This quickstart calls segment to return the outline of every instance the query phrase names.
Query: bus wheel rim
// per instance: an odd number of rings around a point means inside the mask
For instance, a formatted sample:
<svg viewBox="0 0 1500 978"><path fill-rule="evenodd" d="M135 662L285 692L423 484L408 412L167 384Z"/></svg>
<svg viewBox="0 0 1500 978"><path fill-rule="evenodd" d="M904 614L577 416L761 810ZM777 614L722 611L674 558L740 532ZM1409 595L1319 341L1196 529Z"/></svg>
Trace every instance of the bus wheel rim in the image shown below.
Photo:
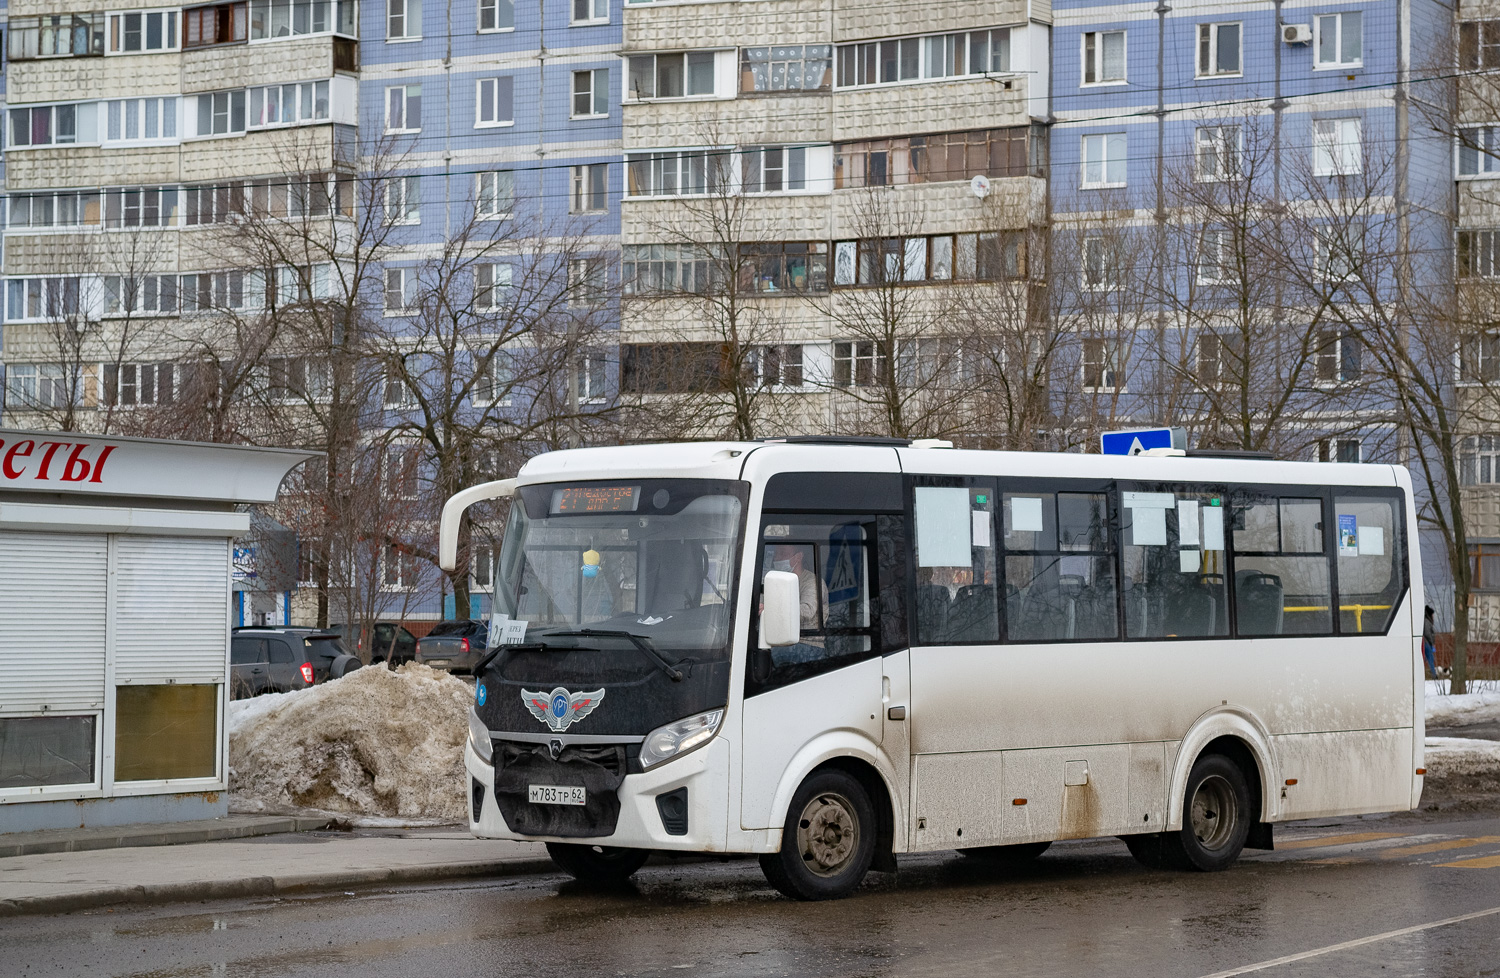
<svg viewBox="0 0 1500 978"><path fill-rule="evenodd" d="M1209 851L1222 849L1233 836L1238 818L1237 807L1234 793L1227 779L1217 775L1203 779L1195 791L1190 808L1190 824L1194 835L1202 846Z"/></svg>
<svg viewBox="0 0 1500 978"><path fill-rule="evenodd" d="M838 875L853 859L859 847L859 827L853 804L842 795L831 791L815 795L804 808L799 820L797 836L798 850L807 869L817 877L832 877Z"/></svg>

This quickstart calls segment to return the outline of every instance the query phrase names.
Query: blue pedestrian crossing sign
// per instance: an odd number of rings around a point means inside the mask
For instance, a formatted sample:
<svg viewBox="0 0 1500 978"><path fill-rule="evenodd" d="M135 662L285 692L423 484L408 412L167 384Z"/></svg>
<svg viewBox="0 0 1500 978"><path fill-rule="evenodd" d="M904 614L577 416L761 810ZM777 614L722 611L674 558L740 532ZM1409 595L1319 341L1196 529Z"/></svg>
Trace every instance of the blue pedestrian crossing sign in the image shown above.
<svg viewBox="0 0 1500 978"><path fill-rule="evenodd" d="M1122 455L1140 455L1152 449L1186 449L1185 431L1181 428L1150 428L1107 432L1101 434L1101 450L1103 454Z"/></svg>

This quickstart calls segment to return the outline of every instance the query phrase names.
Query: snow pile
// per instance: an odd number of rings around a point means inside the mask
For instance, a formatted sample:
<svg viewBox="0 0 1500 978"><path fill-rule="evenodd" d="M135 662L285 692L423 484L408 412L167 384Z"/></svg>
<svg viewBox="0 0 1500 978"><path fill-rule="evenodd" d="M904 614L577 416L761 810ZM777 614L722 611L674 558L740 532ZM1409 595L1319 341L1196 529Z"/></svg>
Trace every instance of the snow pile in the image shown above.
<svg viewBox="0 0 1500 978"><path fill-rule="evenodd" d="M458 821L465 820L465 776L462 757L472 688L457 678L411 662L393 672L384 668L363 668L335 681L303 690L230 702L229 715L231 804L236 811L290 813L307 810L360 816Z"/></svg>
<svg viewBox="0 0 1500 978"><path fill-rule="evenodd" d="M1480 723L1500 721L1500 681L1490 680L1469 681L1468 688L1472 691L1463 695L1451 695L1447 692L1450 683L1446 680L1429 680L1426 685L1426 721L1429 726L1453 727Z"/></svg>

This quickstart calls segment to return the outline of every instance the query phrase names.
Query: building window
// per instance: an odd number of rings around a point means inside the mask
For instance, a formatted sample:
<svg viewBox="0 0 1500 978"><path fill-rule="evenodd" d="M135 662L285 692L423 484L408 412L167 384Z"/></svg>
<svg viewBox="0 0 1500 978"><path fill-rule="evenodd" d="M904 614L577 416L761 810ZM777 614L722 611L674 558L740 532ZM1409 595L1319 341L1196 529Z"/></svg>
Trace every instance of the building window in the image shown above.
<svg viewBox="0 0 1500 978"><path fill-rule="evenodd" d="M1241 175L1241 160L1243 149L1243 137L1241 126L1207 126L1197 128L1195 132L1195 179L1199 182L1211 182L1236 179Z"/></svg>
<svg viewBox="0 0 1500 978"><path fill-rule="evenodd" d="M410 313L417 308L416 292L417 286L417 276L414 269L400 268L385 268L384 273L384 310L387 315L401 315ZM387 383L387 404L393 403L390 399L390 384Z"/></svg>
<svg viewBox="0 0 1500 978"><path fill-rule="evenodd" d="M1358 280L1365 271L1363 263L1365 251L1365 227L1361 224L1325 225L1315 229L1317 270L1322 280L1329 283L1339 283Z"/></svg>
<svg viewBox="0 0 1500 978"><path fill-rule="evenodd" d="M183 191L184 199L184 224L190 226L224 223L244 213L245 205L244 185L237 183L227 185L186 187Z"/></svg>
<svg viewBox="0 0 1500 978"><path fill-rule="evenodd" d="M628 393L698 393L722 391L733 368L724 346L716 343L676 343L630 344L621 347L620 389Z"/></svg>
<svg viewBox="0 0 1500 978"><path fill-rule="evenodd" d="M572 6L571 23L575 25L607 23L609 19L609 9L608 0L572 0Z"/></svg>
<svg viewBox="0 0 1500 978"><path fill-rule="evenodd" d="M126 407L168 405L174 403L174 366L170 363L122 363L103 365L104 386L103 402L106 407Z"/></svg>
<svg viewBox="0 0 1500 978"><path fill-rule="evenodd" d="M1046 137L1033 139L1031 127L1021 127L905 137L838 144L834 147L834 185L836 189L960 180L968 181L976 174L996 178L1042 174Z"/></svg>
<svg viewBox="0 0 1500 978"><path fill-rule="evenodd" d="M249 117L248 124L250 128L288 125L329 120L330 116L330 81L322 81L254 87L248 90Z"/></svg>
<svg viewBox="0 0 1500 978"><path fill-rule="evenodd" d="M477 404L491 406L508 406L511 402L511 393L516 381L511 355L507 351L500 350L493 353L488 362L480 366L476 373L473 389L472 400Z"/></svg>
<svg viewBox="0 0 1500 978"><path fill-rule="evenodd" d="M177 10L162 11L134 11L109 14L108 32L109 36L109 53L117 54L175 50L178 46L177 33Z"/></svg>
<svg viewBox="0 0 1500 978"><path fill-rule="evenodd" d="M1116 262L1110 240L1100 233L1091 233L1084 236L1081 243L1082 284L1088 290L1109 290L1115 288L1118 283Z"/></svg>
<svg viewBox="0 0 1500 978"><path fill-rule="evenodd" d="M1212 333L1203 333L1195 339L1195 371L1198 382L1204 387L1213 388L1231 380L1239 374L1239 365L1243 359L1240 353L1241 346L1238 336L1220 335Z"/></svg>
<svg viewBox="0 0 1500 978"><path fill-rule="evenodd" d="M35 17L11 17L8 24L8 58L12 61L30 60L42 58L100 56L104 54L105 15L101 13L76 13Z"/></svg>
<svg viewBox="0 0 1500 978"><path fill-rule="evenodd" d="M97 142L97 102L80 103L10 109L10 148L34 147Z"/></svg>
<svg viewBox="0 0 1500 978"><path fill-rule="evenodd" d="M481 311L492 311L502 308L505 304L505 298L511 285L512 275L512 268L509 264L493 263L483 263L475 265L475 308Z"/></svg>
<svg viewBox="0 0 1500 978"><path fill-rule="evenodd" d="M227 199L214 199L214 208L225 202L231 207L243 206L242 191L249 191L248 213L263 216L286 217L321 216L332 214L353 216L352 180L346 176L314 173L250 181L244 187L208 188L219 192L228 191Z"/></svg>
<svg viewBox="0 0 1500 978"><path fill-rule="evenodd" d="M759 349L757 358L758 378L762 386L797 388L804 386L804 350L801 344L766 345Z"/></svg>
<svg viewBox="0 0 1500 978"><path fill-rule="evenodd" d="M1204 228L1201 235L1197 279L1200 284L1220 284L1237 280L1234 232L1228 228Z"/></svg>
<svg viewBox="0 0 1500 978"><path fill-rule="evenodd" d="M99 191L71 191L52 194L15 195L9 196L8 213L8 227L12 229L97 226L102 222L101 195Z"/></svg>
<svg viewBox="0 0 1500 978"><path fill-rule="evenodd" d="M383 182L384 219L386 224L391 225L420 223L420 176L397 176L386 178Z"/></svg>
<svg viewBox="0 0 1500 978"><path fill-rule="evenodd" d="M181 312L187 313L264 308L268 297L268 280L262 271L230 271L182 275L179 279L178 297Z"/></svg>
<svg viewBox="0 0 1500 978"><path fill-rule="evenodd" d="M115 100L106 102L106 142L176 140L178 133L177 119L178 101L176 97Z"/></svg>
<svg viewBox="0 0 1500 978"><path fill-rule="evenodd" d="M1486 485L1500 483L1500 435L1465 436L1460 444L1459 465L1460 483L1464 485ZM1500 567L1496 567L1497 572L1493 578L1491 586L1500 586Z"/></svg>
<svg viewBox="0 0 1500 978"><path fill-rule="evenodd" d="M604 257L590 257L570 260L568 281L569 295L569 305L581 308L598 308L604 305L607 299L608 279L608 263Z"/></svg>
<svg viewBox="0 0 1500 978"><path fill-rule="evenodd" d="M183 49L244 42L249 38L249 5L245 2L241 2L184 9L183 14Z"/></svg>
<svg viewBox="0 0 1500 978"><path fill-rule="evenodd" d="M389 367L385 372L382 385L383 391L383 402L386 407L393 408L408 408L417 405L415 393L409 385L401 372L393 367Z"/></svg>
<svg viewBox="0 0 1500 978"><path fill-rule="evenodd" d="M741 70L740 91L745 94L776 92L816 92L829 90L832 79L832 46L824 44L745 47L741 49L740 66Z"/></svg>
<svg viewBox="0 0 1500 978"><path fill-rule="evenodd" d="M1026 273L1026 231L1008 231L895 237L834 242L834 286L882 286L954 281L996 281L1023 278Z"/></svg>
<svg viewBox="0 0 1500 978"><path fill-rule="evenodd" d="M1357 118L1319 119L1313 121L1313 152L1314 174L1318 176L1339 176L1360 174L1362 167L1362 151L1361 120Z"/></svg>
<svg viewBox="0 0 1500 978"><path fill-rule="evenodd" d="M761 293L824 293L828 287L828 245L824 242L766 242L740 244L739 285L743 291Z"/></svg>
<svg viewBox="0 0 1500 978"><path fill-rule="evenodd" d="M125 315L136 313L161 314L176 314L178 307L177 297L178 279L176 275L110 276L104 276L104 312L106 316Z"/></svg>
<svg viewBox="0 0 1500 978"><path fill-rule="evenodd" d="M1237 75L1241 73L1241 23L1210 23L1198 25L1197 66L1197 76L1202 77L1221 75Z"/></svg>
<svg viewBox="0 0 1500 978"><path fill-rule="evenodd" d="M514 205L514 173L510 171L489 171L476 174L476 212L481 219L497 219L511 216Z"/></svg>
<svg viewBox="0 0 1500 978"><path fill-rule="evenodd" d="M357 36L356 17L356 0L251 0L250 38L254 40L333 32L352 37ZM414 34L420 34L420 0L409 0L408 7L413 11L406 21L415 24Z"/></svg>
<svg viewBox="0 0 1500 978"><path fill-rule="evenodd" d="M600 403L609 396L609 359L604 351L591 349L583 352L577 373L580 400L585 402Z"/></svg>
<svg viewBox="0 0 1500 978"><path fill-rule="evenodd" d="M1127 138L1125 132L1086 135L1082 137L1082 188L1124 187L1126 183L1126 158Z"/></svg>
<svg viewBox="0 0 1500 978"><path fill-rule="evenodd" d="M1458 151L1460 176L1488 176L1500 172L1500 127L1463 127L1458 134L1459 144Z"/></svg>
<svg viewBox="0 0 1500 978"><path fill-rule="evenodd" d="M608 164L589 164L570 167L571 183L569 212L573 214L601 213L608 209L607 189Z"/></svg>
<svg viewBox="0 0 1500 978"><path fill-rule="evenodd" d="M510 75L501 77L480 79L476 80L476 109L475 128L513 125L513 91L514 79Z"/></svg>
<svg viewBox="0 0 1500 978"><path fill-rule="evenodd" d="M807 190L806 147L751 147L741 151L742 171L742 191L746 193L776 193Z"/></svg>
<svg viewBox="0 0 1500 978"><path fill-rule="evenodd" d="M1126 82L1126 31L1085 32L1082 37L1083 53L1083 84L1115 84Z"/></svg>
<svg viewBox="0 0 1500 978"><path fill-rule="evenodd" d="M837 341L832 344L833 386L842 388L874 386L882 381L888 368L887 358L877 352L877 344L872 341Z"/></svg>
<svg viewBox="0 0 1500 978"><path fill-rule="evenodd" d="M594 69L573 72L572 118L585 118L606 117L609 113L609 96L608 69Z"/></svg>
<svg viewBox="0 0 1500 978"><path fill-rule="evenodd" d="M1500 275L1500 258L1497 254L1497 246L1500 242L1500 230L1462 230L1457 233L1457 273L1459 278L1491 278Z"/></svg>
<svg viewBox="0 0 1500 978"><path fill-rule="evenodd" d="M1337 13L1317 15L1314 19L1314 44L1317 68L1336 68L1343 69L1360 66L1362 62L1362 13L1358 11L1345 11Z"/></svg>
<svg viewBox="0 0 1500 978"><path fill-rule="evenodd" d="M1357 464L1361 462L1362 444L1360 438L1350 437L1340 437L1318 441L1318 462L1352 463Z"/></svg>
<svg viewBox="0 0 1500 978"><path fill-rule="evenodd" d="M413 590L418 583L416 556L394 544L390 544L386 548L382 565L382 589L391 592L400 592ZM392 473L392 478L398 481L403 481L400 473ZM389 498L411 498L413 497L393 495Z"/></svg>
<svg viewBox="0 0 1500 978"><path fill-rule="evenodd" d="M196 96L196 136L239 134L246 130L246 91L234 90L200 95Z"/></svg>
<svg viewBox="0 0 1500 978"><path fill-rule="evenodd" d="M9 363L5 374L8 408L13 411L18 408L43 409L66 408L72 401L69 382L60 364L45 364Z"/></svg>
<svg viewBox="0 0 1500 978"><path fill-rule="evenodd" d="M1467 383L1487 383L1500 379L1500 332L1482 332L1463 337L1459 344L1459 362L1460 381Z"/></svg>
<svg viewBox="0 0 1500 978"><path fill-rule="evenodd" d="M715 51L702 51L629 57L629 73L628 96L635 100L700 96L712 96L715 92Z"/></svg>
<svg viewBox="0 0 1500 978"><path fill-rule="evenodd" d="M1324 383L1345 383L1358 380L1362 372L1361 344L1353 335L1324 330L1319 335L1319 346L1315 355L1315 378Z"/></svg>
<svg viewBox="0 0 1500 978"><path fill-rule="evenodd" d="M387 41L419 39L422 35L421 14L421 0L387 0Z"/></svg>
<svg viewBox="0 0 1500 978"><path fill-rule="evenodd" d="M412 133L421 131L421 84L386 88L386 123L385 132L390 133Z"/></svg>
<svg viewBox="0 0 1500 978"><path fill-rule="evenodd" d="M714 269L708 254L700 245L676 244L624 245L622 267L622 291L627 295L645 295L682 293L703 294L709 291Z"/></svg>
<svg viewBox="0 0 1500 978"><path fill-rule="evenodd" d="M330 364L326 359L307 357L273 357L268 360L268 395L273 403L290 404L327 401L331 390Z"/></svg>
<svg viewBox="0 0 1500 978"><path fill-rule="evenodd" d="M675 196L699 195L716 192L723 183L724 171L732 155L727 150L697 150L644 154L630 154L627 158L627 195L634 197Z"/></svg>
<svg viewBox="0 0 1500 978"><path fill-rule="evenodd" d="M37 320L56 320L78 316L80 309L80 279L76 277L13 278L6 282L7 294L6 321Z"/></svg>
<svg viewBox="0 0 1500 978"><path fill-rule="evenodd" d="M1010 28L999 28L967 32L887 39L879 41L840 45L838 51L838 87L857 87L1010 72Z"/></svg>
<svg viewBox="0 0 1500 978"><path fill-rule="evenodd" d="M1122 378L1120 373L1119 348L1116 339L1083 339L1082 348L1082 371L1083 387L1097 391L1111 391L1120 389Z"/></svg>
<svg viewBox="0 0 1500 978"><path fill-rule="evenodd" d="M477 31L482 32L506 31L514 29L514 0L478 0Z"/></svg>
<svg viewBox="0 0 1500 978"><path fill-rule="evenodd" d="M1500 20L1466 22L1459 24L1459 64L1461 68L1472 69L1500 67ZM16 20L10 21L14 32Z"/></svg>

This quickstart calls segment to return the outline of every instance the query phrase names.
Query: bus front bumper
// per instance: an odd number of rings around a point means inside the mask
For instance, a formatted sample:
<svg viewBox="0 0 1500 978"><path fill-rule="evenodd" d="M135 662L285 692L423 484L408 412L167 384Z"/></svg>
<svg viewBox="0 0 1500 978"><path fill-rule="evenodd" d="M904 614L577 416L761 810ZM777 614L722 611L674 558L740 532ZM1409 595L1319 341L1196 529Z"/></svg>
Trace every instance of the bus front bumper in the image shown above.
<svg viewBox="0 0 1500 978"><path fill-rule="evenodd" d="M699 852L726 852L729 796L729 746L721 736L701 748L643 773L626 775L617 791L621 807L614 833L606 837L572 838L525 835L510 831L493 797L494 767L479 757L470 742L465 745L465 765L468 775L467 799L470 830L475 837L523 841L546 841ZM669 834L657 797L685 788L687 799L686 834ZM476 784L484 789L477 820L473 804Z"/></svg>

